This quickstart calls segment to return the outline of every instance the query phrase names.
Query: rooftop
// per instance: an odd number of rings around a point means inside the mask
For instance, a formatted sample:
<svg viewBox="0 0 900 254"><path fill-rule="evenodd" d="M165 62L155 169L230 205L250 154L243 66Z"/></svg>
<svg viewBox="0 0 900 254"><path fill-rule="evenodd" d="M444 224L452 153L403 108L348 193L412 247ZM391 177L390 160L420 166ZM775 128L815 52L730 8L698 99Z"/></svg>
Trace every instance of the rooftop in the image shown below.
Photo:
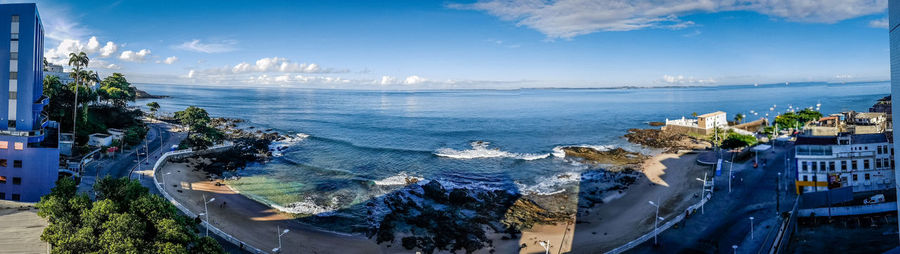
<svg viewBox="0 0 900 254"><path fill-rule="evenodd" d="M699 117L697 118L702 118L716 116L716 115L725 114L725 112L721 111L717 111L715 112L709 113L697 116Z"/></svg>

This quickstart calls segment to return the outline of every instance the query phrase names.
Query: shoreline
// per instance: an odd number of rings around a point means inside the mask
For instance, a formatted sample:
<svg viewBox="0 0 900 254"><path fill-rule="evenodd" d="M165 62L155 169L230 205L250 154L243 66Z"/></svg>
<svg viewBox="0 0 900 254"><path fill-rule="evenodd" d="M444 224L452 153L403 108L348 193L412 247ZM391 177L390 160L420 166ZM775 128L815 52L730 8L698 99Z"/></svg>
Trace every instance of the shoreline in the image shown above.
<svg viewBox="0 0 900 254"><path fill-rule="evenodd" d="M554 249L570 252L574 248L583 248L577 238L584 238L587 231L583 229L573 230L577 227L581 228L585 222L589 223L599 220L594 216L582 216L580 194L575 195L575 205L565 201L572 193L571 187L565 187L552 193L521 193L521 198L533 202L540 199L558 199L552 204L562 204L562 207L570 206L576 209L569 219L549 224L539 223L522 230L519 238L508 238L506 233L496 232L487 232L488 242L493 242L490 247L480 248L478 252L490 250L506 252L540 252L544 249L537 244L536 239L544 239L554 241ZM615 188L604 190L601 194L600 201L592 201L590 210L602 210L606 208L621 209L616 205L605 204L620 200L635 192L644 191L639 187L647 181L652 185L669 186L663 178L667 171L663 161L668 160L676 160L693 162L694 158L683 158L687 153L676 150L674 154L669 150L652 155L618 149L600 150L594 147L573 146L562 148L581 149L592 149L597 152L613 154L606 162L620 163L624 165L607 165L599 169L588 169L613 174L619 174L623 172L636 171L643 176L639 181L625 184ZM366 233L331 230L300 220L296 215L280 205L263 197L239 191L231 182L223 177L212 181L228 190L219 192L244 199L266 208L272 216L280 215L282 220L289 220L302 225L303 230L326 235L339 239L347 237L356 238L367 245L374 244L383 252L405 252L409 250L399 246L401 242L396 237L402 237L408 233L396 232L394 242L385 244L376 244L374 235L367 237ZM261 140L269 141L269 152L259 163L265 164L275 152L280 152L285 144L276 144L293 134L284 135L254 126L240 119L218 118L223 120L218 126L228 133ZM202 175L207 172L180 162L181 166ZM407 182L404 187L392 192L403 191L406 186L417 184L422 187L422 182ZM585 157L566 154L569 159L585 159ZM644 233L640 230L630 230L634 232L636 238ZM634 239L629 239L610 248L614 248ZM576 184L582 184L586 179L574 180ZM633 159L640 159L640 163L635 163ZM598 208L593 208L594 204L600 204ZM613 178L613 184L616 184L617 178ZM368 201L382 202L382 199ZM588 246L592 249L600 246ZM637 157L629 156L637 153ZM635 164L640 169L635 170ZM319 216L312 213L313 217ZM629 142L634 145L641 145Z"/></svg>

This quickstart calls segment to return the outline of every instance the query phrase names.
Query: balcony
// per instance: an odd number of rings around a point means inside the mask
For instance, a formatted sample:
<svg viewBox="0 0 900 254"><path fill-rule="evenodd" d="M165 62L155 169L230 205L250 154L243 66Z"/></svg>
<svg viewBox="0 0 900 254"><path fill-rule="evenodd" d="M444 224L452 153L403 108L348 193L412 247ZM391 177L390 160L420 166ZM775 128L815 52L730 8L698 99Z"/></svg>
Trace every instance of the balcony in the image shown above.
<svg viewBox="0 0 900 254"><path fill-rule="evenodd" d="M875 152L873 151L864 151L860 152L854 152L836 153L835 156L837 158L847 158L868 157L875 157Z"/></svg>

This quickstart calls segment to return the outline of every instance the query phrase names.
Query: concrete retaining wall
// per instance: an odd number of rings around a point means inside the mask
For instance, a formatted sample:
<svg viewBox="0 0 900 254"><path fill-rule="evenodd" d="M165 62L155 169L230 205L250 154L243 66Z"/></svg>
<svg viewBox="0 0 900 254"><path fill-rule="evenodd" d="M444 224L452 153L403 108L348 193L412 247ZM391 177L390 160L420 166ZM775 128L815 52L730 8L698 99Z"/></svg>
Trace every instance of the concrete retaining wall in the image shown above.
<svg viewBox="0 0 900 254"><path fill-rule="evenodd" d="M649 240L653 239L655 232L661 233L678 223L685 219L685 212L681 212L679 215L674 218L670 219L664 224L659 226L657 230L648 233L632 241L614 249L604 253L608 254L616 254L623 253ZM699 202L689 207L684 211L695 211L708 201L710 196L712 195L708 195L708 197L703 199Z"/></svg>
<svg viewBox="0 0 900 254"><path fill-rule="evenodd" d="M897 210L897 206L896 202L885 202L887 203L882 203L870 205L846 206L834 207L830 208L830 216L840 216L857 215L881 213L895 211ZM802 209L797 212L800 217L811 217L814 212L816 217L829 216L829 208L820 208Z"/></svg>
<svg viewBox="0 0 900 254"><path fill-rule="evenodd" d="M167 164L169 159L177 159L192 156L198 154L205 154L220 151L232 147L231 143L221 145L212 147L202 151L195 152L189 149L169 152L166 153L161 156L154 165L153 169L154 175L153 180L156 187L162 195L188 217L192 218L196 218L198 215L192 212L176 200L163 189L156 177L159 169ZM214 234L237 246L241 246L252 253L267 253L263 251L236 238L235 238L205 221L202 221L202 225L207 228Z"/></svg>

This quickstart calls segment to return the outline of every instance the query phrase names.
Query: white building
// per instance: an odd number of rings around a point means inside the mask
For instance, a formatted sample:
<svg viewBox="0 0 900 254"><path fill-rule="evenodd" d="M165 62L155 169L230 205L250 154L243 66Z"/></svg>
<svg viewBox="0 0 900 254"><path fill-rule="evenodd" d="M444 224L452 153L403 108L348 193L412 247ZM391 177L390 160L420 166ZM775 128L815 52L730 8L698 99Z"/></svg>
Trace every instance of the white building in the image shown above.
<svg viewBox="0 0 900 254"><path fill-rule="evenodd" d="M700 115L695 119L690 119L684 118L672 120L666 119L665 125L663 130L687 133L709 134L713 133L715 127L723 128L727 128L728 126L727 116L725 112L719 111L716 112Z"/></svg>
<svg viewBox="0 0 900 254"><path fill-rule="evenodd" d="M855 134L843 133L836 136L799 136L795 144L795 161L798 171L796 182L797 193L829 190L827 189L852 186L854 192L881 190L893 188L895 183L894 176L893 144L889 141L887 133L867 134Z"/></svg>
<svg viewBox="0 0 900 254"><path fill-rule="evenodd" d="M112 135L106 134L97 133L93 134L89 135L88 145L91 146L101 147L102 146L110 146L112 143L113 139Z"/></svg>

